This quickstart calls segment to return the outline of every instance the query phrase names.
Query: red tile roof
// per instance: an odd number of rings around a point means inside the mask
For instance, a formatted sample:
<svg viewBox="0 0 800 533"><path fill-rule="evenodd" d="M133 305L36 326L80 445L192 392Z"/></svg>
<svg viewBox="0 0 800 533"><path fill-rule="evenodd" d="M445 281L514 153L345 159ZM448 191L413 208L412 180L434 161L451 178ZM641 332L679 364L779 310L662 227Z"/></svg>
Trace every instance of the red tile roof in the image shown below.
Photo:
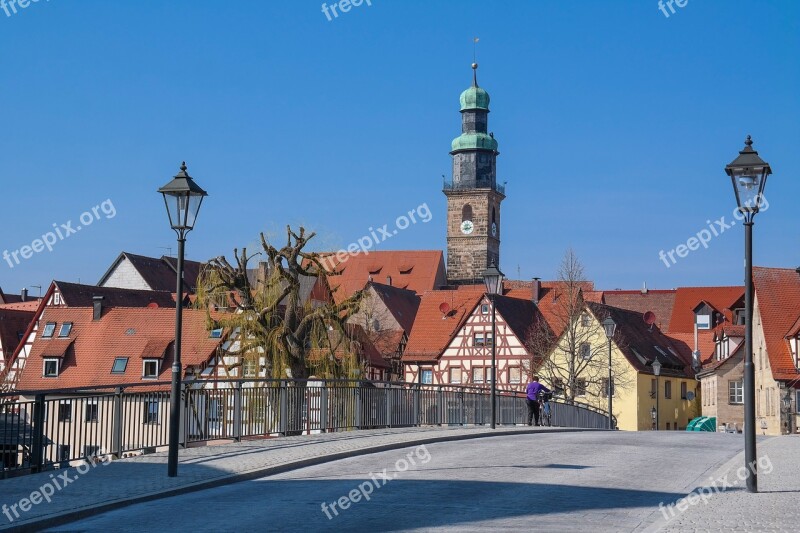
<svg viewBox="0 0 800 533"><path fill-rule="evenodd" d="M397 287L413 291L420 295L426 291L437 289L446 285L446 279L443 255L441 251L372 251L368 253L361 252L346 255L345 260L340 262L335 254L323 254L321 262L328 270L338 272L340 275L330 277L329 282L334 292L334 300L338 303L364 287L370 279L379 283L390 284L387 278L391 276L391 285Z"/></svg>
<svg viewBox="0 0 800 533"><path fill-rule="evenodd" d="M587 306L598 320L602 321L606 317L610 316L616 323L617 327L614 339L617 346L629 362L638 371L652 375L652 364L657 358L662 365L661 375L668 376L680 376L693 377L691 349L684 343L677 339L671 338L662 333L655 325L650 326L645 323L642 313L589 302Z"/></svg>
<svg viewBox="0 0 800 533"><path fill-rule="evenodd" d="M19 390L38 390L113 385L127 383L147 383L142 378L142 356L162 358L158 379L164 381L170 380L173 355L172 344L175 322L175 309L153 308L111 308L99 321L92 321L92 308L50 308L44 310L42 320L55 323L73 322L68 339L43 339L38 333L18 385ZM203 367L215 353L222 340L210 338L205 323L205 311L185 310L183 315L182 364L184 369L190 366ZM43 357L64 356L58 378L42 377ZM128 357L126 372L118 374L111 374L112 365L116 357Z"/></svg>
<svg viewBox="0 0 800 533"><path fill-rule="evenodd" d="M37 310L41 300L30 300L25 302L4 304L0 305L0 310L4 309L7 310L30 311L34 312Z"/></svg>
<svg viewBox="0 0 800 533"><path fill-rule="evenodd" d="M468 316L475 308L484 295L484 287L480 285L460 286L458 290L439 290L426 292L422 295L420 304L403 357L404 361L412 362L417 361L433 361L439 356L457 333Z"/></svg>
<svg viewBox="0 0 800 533"><path fill-rule="evenodd" d="M787 337L800 315L800 275L793 269L754 267L753 276L756 304L760 313L761 323L765 338L766 346L773 378L777 380L798 380L800 375L794 365Z"/></svg>
<svg viewBox="0 0 800 533"><path fill-rule="evenodd" d="M392 286L385 285L380 283L372 282L370 285L387 309L406 333L411 331L420 303L420 297L413 291Z"/></svg>
<svg viewBox="0 0 800 533"><path fill-rule="evenodd" d="M648 290L644 293L640 290L614 290L612 291L604 291L604 303L615 307L643 313L650 311L656 315L656 320L655 324L663 331L670 331L670 322L674 306L676 290Z"/></svg>
<svg viewBox="0 0 800 533"><path fill-rule="evenodd" d="M676 291L675 300L669 326L669 333L682 332L686 333L693 332L695 319L694 310L700 302L705 302L724 315L727 320L731 320L731 307L744 295L744 286L734 286L732 287L679 287Z"/></svg>

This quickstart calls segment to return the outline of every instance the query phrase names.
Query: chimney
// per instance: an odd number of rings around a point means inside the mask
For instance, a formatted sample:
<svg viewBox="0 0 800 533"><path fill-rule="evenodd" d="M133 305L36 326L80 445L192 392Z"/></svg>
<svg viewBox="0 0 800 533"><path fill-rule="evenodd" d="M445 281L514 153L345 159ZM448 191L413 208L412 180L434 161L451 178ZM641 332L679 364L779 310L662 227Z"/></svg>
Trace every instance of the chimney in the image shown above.
<svg viewBox="0 0 800 533"><path fill-rule="evenodd" d="M103 308L102 304L104 297L102 296L93 296L93 320L100 320L102 316Z"/></svg>
<svg viewBox="0 0 800 533"><path fill-rule="evenodd" d="M23 288L21 291L21 300L22 302L26 302L28 298L28 292L27 288Z"/></svg>
<svg viewBox="0 0 800 533"><path fill-rule="evenodd" d="M646 287L646 282L643 282L643 288L641 289L641 293L642 295L646 295L648 292L647 285Z"/></svg>
<svg viewBox="0 0 800 533"><path fill-rule="evenodd" d="M386 283L388 286L392 286L392 280L391 276L387 276L386 281Z"/></svg>
<svg viewBox="0 0 800 533"><path fill-rule="evenodd" d="M534 276L532 283L532 300L534 304L538 304L540 300L541 292L541 285L540 278Z"/></svg>
<svg viewBox="0 0 800 533"><path fill-rule="evenodd" d="M256 288L259 289L265 285L267 281L268 277L268 263L264 261L259 261L256 276Z"/></svg>

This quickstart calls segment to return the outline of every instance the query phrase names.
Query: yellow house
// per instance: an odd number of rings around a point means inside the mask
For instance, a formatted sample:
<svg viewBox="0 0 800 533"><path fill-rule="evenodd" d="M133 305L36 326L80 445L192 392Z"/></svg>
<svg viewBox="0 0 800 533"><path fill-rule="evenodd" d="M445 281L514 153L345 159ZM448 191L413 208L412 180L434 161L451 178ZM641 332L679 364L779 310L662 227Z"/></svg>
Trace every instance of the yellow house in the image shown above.
<svg viewBox="0 0 800 533"><path fill-rule="evenodd" d="M692 418L699 415L699 388L692 369L691 350L686 344L666 336L654 325L647 324L642 313L617 308L593 302L586 302L585 312L568 325L554 345L539 370L542 380L557 393L604 410L608 408L609 349L611 362L613 411L619 430L683 430ZM610 345L602 322L610 317L615 323L615 330Z"/></svg>

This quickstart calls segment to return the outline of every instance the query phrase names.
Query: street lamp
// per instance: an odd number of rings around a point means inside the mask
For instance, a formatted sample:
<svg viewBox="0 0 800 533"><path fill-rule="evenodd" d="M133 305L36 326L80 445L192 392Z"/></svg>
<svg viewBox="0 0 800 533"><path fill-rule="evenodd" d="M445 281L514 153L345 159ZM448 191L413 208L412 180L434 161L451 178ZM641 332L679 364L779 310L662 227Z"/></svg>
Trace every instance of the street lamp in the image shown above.
<svg viewBox="0 0 800 533"><path fill-rule="evenodd" d="M488 269L484 271L482 275L485 285L487 295L491 303L492 309L492 346L491 350L492 356L491 397L491 428L495 430L496 424L496 326L495 297L502 292L502 284L504 276L502 272L496 266L493 259Z"/></svg>
<svg viewBox="0 0 800 533"><path fill-rule="evenodd" d="M656 425L656 430L659 431L659 378L662 366L657 356L652 365L653 372L656 377L656 397L655 416L653 417Z"/></svg>
<svg viewBox="0 0 800 533"><path fill-rule="evenodd" d="M612 338L615 332L616 324L612 318L608 317L602 322L608 342L608 385L607 389L608 401L609 429L613 429L613 401L612 396L613 392L612 371Z"/></svg>
<svg viewBox="0 0 800 533"><path fill-rule="evenodd" d="M752 269L752 234L753 220L761 205L765 186L768 175L772 173L770 165L761 159L752 147L753 142L749 134L745 142L745 146L737 158L725 167L726 173L731 179L736 198L739 213L743 214L743 222L745 229L745 348L744 362L745 450L746 486L749 493L758 492L757 485L755 409L755 375L753 361L753 296Z"/></svg>
<svg viewBox="0 0 800 533"><path fill-rule="evenodd" d="M171 226L178 236L176 311L175 340L171 387L168 461L168 477L176 477L177 473L180 417L180 403L182 371L181 356L182 312L184 256L184 247L186 234L193 229L203 199L208 193L198 186L188 174L185 162L183 162L177 175L167 184L158 190L163 196Z"/></svg>

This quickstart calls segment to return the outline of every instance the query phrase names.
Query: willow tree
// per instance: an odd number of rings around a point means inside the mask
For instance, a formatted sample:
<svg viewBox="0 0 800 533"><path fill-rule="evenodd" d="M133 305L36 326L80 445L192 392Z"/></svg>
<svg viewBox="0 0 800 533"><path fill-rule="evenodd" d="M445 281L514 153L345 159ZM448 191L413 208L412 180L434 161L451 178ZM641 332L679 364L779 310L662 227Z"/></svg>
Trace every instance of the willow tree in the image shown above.
<svg viewBox="0 0 800 533"><path fill-rule="evenodd" d="M314 300L300 289L312 284L316 293L333 295L328 278L337 274L324 268L320 253L304 251L308 243L315 235L314 231L308 234L302 226L297 233L287 226L287 240L281 248L274 247L262 233L259 238L268 266L262 278L253 283L248 275L248 263L256 254L248 256L248 249L234 249L232 263L222 256L210 260L201 274L197 289L197 305L206 310L208 329L222 328L237 335L236 349L229 350L219 358L222 365L232 356L236 362L226 368L250 366L263 371L265 377L305 379L313 375L322 378L350 377L359 366L357 347L344 323L357 310L363 296L361 290L335 304L333 298ZM226 307L225 312L214 312L215 307Z"/></svg>

